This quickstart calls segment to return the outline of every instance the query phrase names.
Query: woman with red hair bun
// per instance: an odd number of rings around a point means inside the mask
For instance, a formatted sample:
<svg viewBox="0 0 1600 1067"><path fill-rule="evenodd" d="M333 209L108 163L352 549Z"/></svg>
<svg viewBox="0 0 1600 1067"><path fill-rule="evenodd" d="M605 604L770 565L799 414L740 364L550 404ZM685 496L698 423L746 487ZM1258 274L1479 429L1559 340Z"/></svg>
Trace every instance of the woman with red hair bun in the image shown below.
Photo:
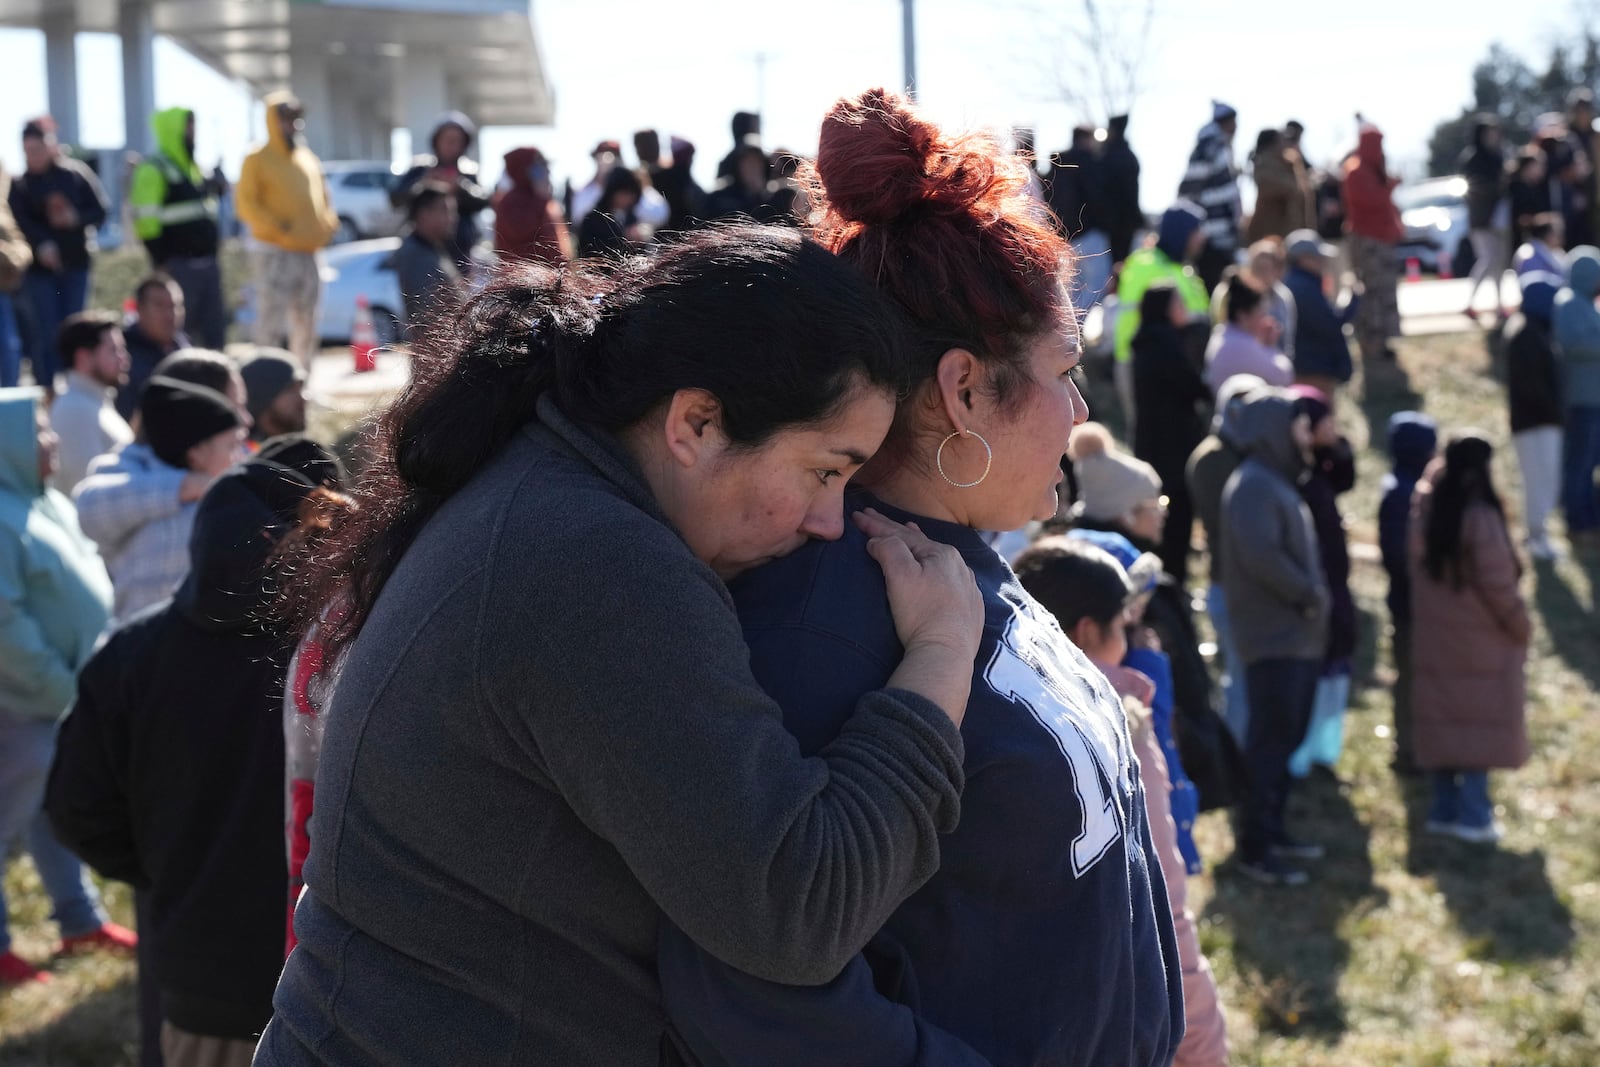
<svg viewBox="0 0 1600 1067"><path fill-rule="evenodd" d="M856 477L846 510L874 508L958 549L975 574L986 605L985 629L962 731L966 777L959 828L942 838L940 870L900 904L865 950L828 985L802 988L765 982L733 969L664 923L660 959L662 986L678 1052L693 1062L765 1065L1001 1064L1165 1065L1171 1061L1184 1028L1181 981L1173 928L1121 703L1109 685L1021 585L981 532L1012 529L1055 515L1068 437L1088 413L1074 381L1081 348L1065 285L1072 271L1069 247L1027 196L1028 170L988 134L947 132L926 119L901 96L879 89L837 102L825 117L809 183L816 237L857 266L908 314L914 337L910 383L883 446ZM862 536L848 526L839 540L813 541L787 557L746 573L732 585L758 681L778 702L804 753L825 755L859 694L883 683L901 655L883 584Z"/></svg>

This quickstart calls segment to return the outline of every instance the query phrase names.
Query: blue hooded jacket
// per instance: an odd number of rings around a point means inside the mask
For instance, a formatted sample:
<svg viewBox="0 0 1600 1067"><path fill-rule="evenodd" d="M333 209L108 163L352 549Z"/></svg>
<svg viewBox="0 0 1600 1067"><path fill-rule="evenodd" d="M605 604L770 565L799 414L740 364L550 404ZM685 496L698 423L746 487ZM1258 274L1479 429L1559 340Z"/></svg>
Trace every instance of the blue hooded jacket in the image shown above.
<svg viewBox="0 0 1600 1067"><path fill-rule="evenodd" d="M1417 411L1400 411L1391 416L1388 425L1388 447L1394 469L1383 479L1379 518L1379 535L1383 564L1390 578L1387 602L1393 621L1405 623L1410 621L1409 575L1406 551L1411 498L1415 485L1437 449L1437 426L1432 418Z"/></svg>
<svg viewBox="0 0 1600 1067"><path fill-rule="evenodd" d="M45 486L39 471L36 419L37 389L0 389L0 709L26 717L54 722L64 716L72 703L78 673L110 619L112 586L93 544L80 531L72 504L62 494Z"/></svg>
<svg viewBox="0 0 1600 1067"><path fill-rule="evenodd" d="M1600 250L1592 246L1581 246L1570 253L1568 260L1570 284L1556 295L1552 321L1553 331L1561 366L1566 407L1600 407L1600 312L1595 305L1595 298L1600 295Z"/></svg>
<svg viewBox="0 0 1600 1067"><path fill-rule="evenodd" d="M1205 211L1197 205L1180 199L1164 212L1159 224L1156 247L1175 263L1185 263L1187 245L1190 238L1205 222Z"/></svg>

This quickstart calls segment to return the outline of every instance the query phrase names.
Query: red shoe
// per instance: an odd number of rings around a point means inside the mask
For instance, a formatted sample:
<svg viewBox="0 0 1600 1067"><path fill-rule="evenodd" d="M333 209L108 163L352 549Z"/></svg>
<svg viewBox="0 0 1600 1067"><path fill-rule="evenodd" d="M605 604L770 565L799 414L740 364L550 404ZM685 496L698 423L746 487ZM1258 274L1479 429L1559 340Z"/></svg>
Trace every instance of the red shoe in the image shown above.
<svg viewBox="0 0 1600 1067"><path fill-rule="evenodd" d="M106 922L97 929L86 934L65 938L57 952L58 957L89 951L101 950L123 955L132 955L136 950L138 938L135 932L112 922Z"/></svg>
<svg viewBox="0 0 1600 1067"><path fill-rule="evenodd" d="M43 983L51 981L51 975L29 963L10 950L0 955L0 987L35 982Z"/></svg>

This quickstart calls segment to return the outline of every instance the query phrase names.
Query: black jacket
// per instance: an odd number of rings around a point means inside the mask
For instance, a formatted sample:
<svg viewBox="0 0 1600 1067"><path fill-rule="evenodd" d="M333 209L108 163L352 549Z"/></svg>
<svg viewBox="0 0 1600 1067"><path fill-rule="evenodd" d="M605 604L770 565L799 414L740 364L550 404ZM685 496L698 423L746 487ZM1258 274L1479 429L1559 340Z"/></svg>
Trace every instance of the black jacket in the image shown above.
<svg viewBox="0 0 1600 1067"><path fill-rule="evenodd" d="M1501 149L1479 145L1464 150L1460 163L1460 169L1468 184L1467 200L1470 228L1485 229L1491 226L1495 208L1506 192L1505 160Z"/></svg>
<svg viewBox="0 0 1600 1067"><path fill-rule="evenodd" d="M88 228L102 226L106 218L106 204L104 194L92 170L78 161L64 157L41 173L24 172L13 177L7 203L35 254L32 270L46 272L38 257L38 250L44 244L55 242L65 269L89 267ZM52 220L52 203L68 205L77 215L77 226L57 227Z"/></svg>
<svg viewBox="0 0 1600 1067"><path fill-rule="evenodd" d="M1127 141L1113 138L1107 142L1099 165L1103 182L1106 225L1112 235L1130 238L1145 224L1139 198L1140 163Z"/></svg>
<svg viewBox="0 0 1600 1067"><path fill-rule="evenodd" d="M1105 193L1105 180L1101 160L1091 149L1070 148L1053 158L1049 178L1049 205L1055 213L1064 234L1070 239L1094 230L1109 233Z"/></svg>
<svg viewBox="0 0 1600 1067"><path fill-rule="evenodd" d="M1357 638L1357 612L1349 585L1350 563L1347 539L1336 498L1354 487L1356 474L1353 452L1348 440L1341 438L1336 446L1317 449L1310 476L1300 485L1301 495L1310 511L1316 532L1320 562L1330 599L1329 631L1325 662L1348 659L1354 655Z"/></svg>
<svg viewBox="0 0 1600 1067"><path fill-rule="evenodd" d="M59 838L102 875L128 882L148 894L155 964L166 1019L183 1030L222 1038L251 1039L265 1027L284 954L287 886L284 838L283 686L291 649L284 636L257 620L272 594L264 572L275 534L286 527L311 484L285 467L257 459L220 478L200 504L191 543L192 570L172 600L146 612L112 635L80 673L78 700L63 725L44 805Z"/></svg>
<svg viewBox="0 0 1600 1067"><path fill-rule="evenodd" d="M145 383L161 360L173 352L190 346L189 338L181 329L170 346L160 346L145 334L137 320L122 328L130 360L127 382L118 388L115 407L125 420L131 420L136 409Z"/></svg>
<svg viewBox="0 0 1600 1067"><path fill-rule="evenodd" d="M1562 426L1566 418L1550 323L1519 312L1508 321L1504 333L1508 362L1508 395L1512 433L1519 433L1545 426Z"/></svg>
<svg viewBox="0 0 1600 1067"><path fill-rule="evenodd" d="M1132 343L1132 354L1135 407L1138 412L1133 445L1135 455L1154 466L1168 496L1186 492L1185 467L1192 452L1206 436L1211 394L1194 360L1190 358L1183 333L1168 323L1142 323Z"/></svg>

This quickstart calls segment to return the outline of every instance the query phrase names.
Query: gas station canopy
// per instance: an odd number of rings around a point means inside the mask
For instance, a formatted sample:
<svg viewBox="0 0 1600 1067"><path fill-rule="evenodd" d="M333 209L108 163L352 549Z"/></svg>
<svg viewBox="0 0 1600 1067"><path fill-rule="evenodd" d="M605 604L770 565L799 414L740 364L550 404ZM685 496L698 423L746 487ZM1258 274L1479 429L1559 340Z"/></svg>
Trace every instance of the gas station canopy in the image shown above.
<svg viewBox="0 0 1600 1067"><path fill-rule="evenodd" d="M291 88L307 106L307 134L314 148L330 156L389 156L389 130L404 125L419 139L446 108L462 109L480 125L549 125L555 106L531 18L529 0L0 0L0 26L32 28L45 32L51 110L63 125L63 140L74 140L77 108L73 35L78 32L110 32L122 36L130 147L142 147L147 116L154 106L151 46L155 34L164 35L224 75L245 81L259 94L278 88Z"/></svg>

